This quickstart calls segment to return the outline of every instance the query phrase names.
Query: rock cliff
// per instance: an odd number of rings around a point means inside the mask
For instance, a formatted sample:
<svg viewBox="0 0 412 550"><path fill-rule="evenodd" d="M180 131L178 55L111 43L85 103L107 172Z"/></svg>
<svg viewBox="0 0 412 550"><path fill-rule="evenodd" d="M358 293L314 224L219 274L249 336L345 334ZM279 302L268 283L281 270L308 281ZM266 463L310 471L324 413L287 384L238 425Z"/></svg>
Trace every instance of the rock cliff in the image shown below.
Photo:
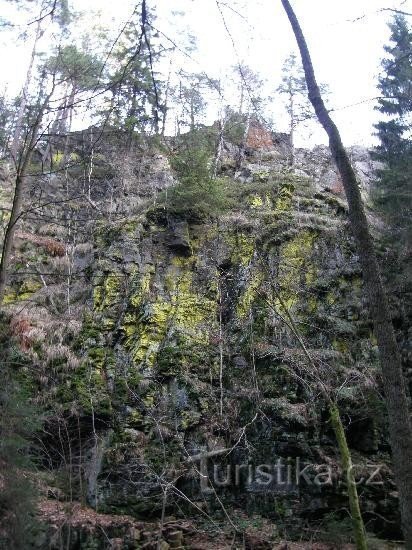
<svg viewBox="0 0 412 550"><path fill-rule="evenodd" d="M337 449L319 384L338 400L360 482L361 505L369 531L381 537L399 537L397 501L390 469L384 410L380 393L377 351L363 296L360 270L350 233L341 185L326 149L297 150L294 168L289 167L285 147L248 148L239 167L234 146L226 143L218 170L229 200L224 212L216 217L197 217L195 203L187 216L168 209L167 193L176 183L164 146L146 144L132 154L120 153L109 139L94 154L89 172L74 165L64 173L33 175L27 197L28 211L19 232L6 299L5 354L20 385L44 416L40 437L38 477L52 502L81 502L101 514L152 521L173 514L174 518L195 517L248 530L253 521L269 522L271 531L267 538L310 536L316 527L326 536L349 540L347 498ZM106 547L102 533L75 526L66 548ZM365 197L374 168L366 151L351 149ZM47 526L37 541L37 547L58 547L54 514L43 514ZM123 548L140 547L136 538L124 533L114 521ZM6 175L1 198L5 207L11 195ZM302 339L317 368L310 365L298 339ZM177 549L169 533L163 542Z"/></svg>

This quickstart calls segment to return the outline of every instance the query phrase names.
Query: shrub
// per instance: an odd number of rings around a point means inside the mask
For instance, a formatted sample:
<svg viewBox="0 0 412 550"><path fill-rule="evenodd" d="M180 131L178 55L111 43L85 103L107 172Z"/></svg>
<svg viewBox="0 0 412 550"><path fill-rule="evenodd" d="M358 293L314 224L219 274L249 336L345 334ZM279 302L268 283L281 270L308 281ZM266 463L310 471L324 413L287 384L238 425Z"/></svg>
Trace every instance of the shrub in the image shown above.
<svg viewBox="0 0 412 550"><path fill-rule="evenodd" d="M164 195L164 206L168 213L176 217L194 221L204 221L209 218L217 217L229 208L231 204L226 179L212 178L211 171L211 153L210 148L206 143L185 144L171 159L171 164L179 183Z"/></svg>

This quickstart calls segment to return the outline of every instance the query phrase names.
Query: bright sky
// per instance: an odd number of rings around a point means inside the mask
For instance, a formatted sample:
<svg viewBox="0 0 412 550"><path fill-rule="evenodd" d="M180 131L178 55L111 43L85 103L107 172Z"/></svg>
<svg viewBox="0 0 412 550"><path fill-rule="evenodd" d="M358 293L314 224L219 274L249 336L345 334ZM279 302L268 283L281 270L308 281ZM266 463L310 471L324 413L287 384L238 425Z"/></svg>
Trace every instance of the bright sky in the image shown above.
<svg viewBox="0 0 412 550"><path fill-rule="evenodd" d="M396 8L412 12L412 0L347 0L343 2L327 0L291 0L307 39L319 81L326 83L330 90L329 105L336 110L334 116L346 144L359 143L369 145L372 141L373 127L377 114L373 109L373 101L369 101L377 95L376 84L384 44L388 41L387 21L392 17L389 11L379 11L383 8ZM216 0L147 0L148 6L155 8L157 15L156 27L183 49L188 32L197 37L198 50L192 53L193 62L178 55L175 61L177 70L180 62L187 70L207 73L210 77L228 80L229 68L240 60L250 66L266 80L266 92L273 93L280 81L280 70L284 59L296 46L287 18L282 9L280 0L219 0L228 31L225 27ZM108 26L114 38L132 11L135 1L128 0L70 0L76 10L86 11L91 17L86 16L84 26L88 26L90 21L99 21ZM1 41L2 55L0 61L0 90L6 86L14 93L21 87L28 60L28 46L17 47L8 33L4 33ZM280 97L274 99L272 112L279 130L286 130L286 119ZM300 144L309 146L326 141L321 129L311 129L312 135L305 131L300 138ZM6 14L10 8L7 0L0 0L0 13ZM19 21L23 22L26 18L19 15ZM91 14L100 11L100 17Z"/></svg>

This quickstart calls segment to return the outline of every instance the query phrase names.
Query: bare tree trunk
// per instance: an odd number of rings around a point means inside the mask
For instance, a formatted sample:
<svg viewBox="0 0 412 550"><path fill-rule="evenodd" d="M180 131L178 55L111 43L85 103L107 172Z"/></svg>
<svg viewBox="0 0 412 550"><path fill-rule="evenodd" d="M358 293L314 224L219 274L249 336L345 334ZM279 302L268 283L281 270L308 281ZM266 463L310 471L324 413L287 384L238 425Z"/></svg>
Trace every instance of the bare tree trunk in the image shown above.
<svg viewBox="0 0 412 550"><path fill-rule="evenodd" d="M49 138L46 146L44 150L41 154L42 156L42 163L45 164L49 162L49 160L52 165L52 144L53 138L57 136L61 129L62 125L62 121L66 119L67 113L67 109L68 99L67 96L60 105L58 109L58 113L56 118L53 122L50 128L49 134Z"/></svg>
<svg viewBox="0 0 412 550"><path fill-rule="evenodd" d="M0 262L0 305L2 304L7 281L8 267L13 246L16 226L21 216L23 197L28 167L30 164L34 148L37 141L40 127L45 109L51 96L51 92L47 97L40 109L31 129L30 138L26 148L22 153L17 170L13 200L10 218L6 228L4 238Z"/></svg>
<svg viewBox="0 0 412 550"><path fill-rule="evenodd" d="M174 60L175 48L174 49L171 58L170 58L168 75L166 84L165 93L164 106L162 119L162 123L161 136L164 137L166 128L167 115L169 106L168 104L169 100L170 89L171 79L172 68Z"/></svg>
<svg viewBox="0 0 412 550"><path fill-rule="evenodd" d="M390 438L395 476L398 488L403 530L407 548L412 548L412 429L407 396L399 352L375 253L369 227L355 173L342 143L338 129L327 111L317 84L309 51L299 23L289 1L281 0L291 24L301 55L310 99L319 120L329 137L330 148L340 174L348 201L350 222L357 245L363 275L363 279L369 300L369 307L375 330L379 351L388 417Z"/></svg>
<svg viewBox="0 0 412 550"><path fill-rule="evenodd" d="M70 133L72 125L73 116L75 99L77 92L75 85L73 85L68 99L68 104L63 117L61 121L61 127L60 131L65 137L63 149L63 153L62 158L60 162L61 167L66 167L70 158L69 144L70 140Z"/></svg>
<svg viewBox="0 0 412 550"><path fill-rule="evenodd" d="M296 120L294 106L294 95L292 91L290 91L289 99L290 121L290 144L291 148L290 157L290 165L294 167L295 161L295 136Z"/></svg>
<svg viewBox="0 0 412 550"><path fill-rule="evenodd" d="M250 127L250 123L251 119L250 112L249 114L248 112L247 117L245 124L244 135L243 133L242 141L238 149L238 151L236 157L236 170L240 170L241 169L245 154L245 150L247 142Z"/></svg>
<svg viewBox="0 0 412 550"><path fill-rule="evenodd" d="M40 17L37 23L35 38L27 71L24 85L21 94L21 99L17 114L12 142L10 148L10 154L15 164L17 165L17 156L19 148L23 124L24 115L27 104L27 99L31 78L38 42L43 33L41 27L42 20Z"/></svg>
<svg viewBox="0 0 412 550"><path fill-rule="evenodd" d="M213 178L214 180L217 176L219 165L222 154L224 142L224 132L226 123L226 119L223 115L219 123L219 132L218 139L214 161L213 166Z"/></svg>

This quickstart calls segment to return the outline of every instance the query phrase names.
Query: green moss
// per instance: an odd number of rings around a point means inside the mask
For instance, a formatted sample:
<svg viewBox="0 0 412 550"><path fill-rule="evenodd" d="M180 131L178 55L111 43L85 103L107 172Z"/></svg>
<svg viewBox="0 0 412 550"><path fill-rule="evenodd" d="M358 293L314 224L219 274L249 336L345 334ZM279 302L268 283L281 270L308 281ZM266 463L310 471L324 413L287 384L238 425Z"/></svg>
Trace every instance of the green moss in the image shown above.
<svg viewBox="0 0 412 550"><path fill-rule="evenodd" d="M349 348L348 344L345 340L335 338L332 343L332 348L338 351L343 354L347 354L349 350Z"/></svg>
<svg viewBox="0 0 412 550"><path fill-rule="evenodd" d="M307 286L310 286L315 284L318 278L318 271L315 266L315 265L312 264L308 266L307 271L305 277L305 281Z"/></svg>
<svg viewBox="0 0 412 550"><path fill-rule="evenodd" d="M129 422L129 424L135 426L141 426L143 417L141 412L135 409L130 413Z"/></svg>
<svg viewBox="0 0 412 550"><path fill-rule="evenodd" d="M183 430L186 430L198 424L199 424L201 417L201 413L197 411L192 410L188 410L182 412L180 425Z"/></svg>
<svg viewBox="0 0 412 550"><path fill-rule="evenodd" d="M64 153L61 151L56 151L52 156L52 163L55 164L60 164L64 156Z"/></svg>
<svg viewBox="0 0 412 550"><path fill-rule="evenodd" d="M42 284L38 281L32 280L28 280L24 281L20 288L19 292L20 296L22 294L32 294L42 287Z"/></svg>
<svg viewBox="0 0 412 550"><path fill-rule="evenodd" d="M123 225L122 230L127 234L134 234L141 224L139 218L131 218L133 219L128 219Z"/></svg>
<svg viewBox="0 0 412 550"><path fill-rule="evenodd" d="M80 350L85 348L87 349L91 346L95 345L99 339L101 335L101 331L99 327L97 327L93 317L90 313L86 312L86 313L83 319L82 327L81 331L73 343L73 349Z"/></svg>
<svg viewBox="0 0 412 550"><path fill-rule="evenodd" d="M153 390L151 390L144 396L142 400L144 404L147 408L152 408L155 402L155 391Z"/></svg>
<svg viewBox="0 0 412 550"><path fill-rule="evenodd" d="M161 343L165 338L167 331L167 324L171 310L171 304L165 301L159 300L154 303L147 306L142 316L131 313L127 313L124 318L123 329L126 335L126 339L125 344L131 353L134 363L138 365L144 364L147 366L153 366Z"/></svg>
<svg viewBox="0 0 412 550"><path fill-rule="evenodd" d="M252 209L259 209L263 207L270 208L271 208L272 204L272 202L269 194L267 193L266 193L262 195L260 194L253 194L248 197L248 203Z"/></svg>
<svg viewBox="0 0 412 550"><path fill-rule="evenodd" d="M106 383L107 375L113 368L114 359L111 350L104 348L94 347L89 349L87 357L78 368L74 371L72 375L59 385L57 396L62 403L64 405L71 409L75 403L87 414L110 415L112 410L111 402Z"/></svg>
<svg viewBox="0 0 412 550"><path fill-rule="evenodd" d="M130 303L135 307L139 307L150 292L151 276L151 272L145 272L133 285L133 293L130 299ZM133 275L132 282L136 277L136 275Z"/></svg>
<svg viewBox="0 0 412 550"><path fill-rule="evenodd" d="M185 271L179 278L175 288L172 292L171 302L173 307L173 319L176 325L186 329L195 330L197 326L203 322L208 320L210 315L214 316L216 309L216 302L192 291L192 275L189 271Z"/></svg>
<svg viewBox="0 0 412 550"><path fill-rule="evenodd" d="M159 352L157 359L157 372L165 376L173 376L178 374L182 365L186 362L184 343L179 338L179 341L175 341L170 345L163 346Z"/></svg>
<svg viewBox="0 0 412 550"><path fill-rule="evenodd" d="M106 221L96 222L96 227L94 233L94 240L97 246L102 248L110 246L114 242L120 238L122 233L122 225L116 224L108 224L106 219Z"/></svg>
<svg viewBox="0 0 412 550"><path fill-rule="evenodd" d="M337 296L336 293L331 290L332 291L327 292L326 297L325 295L325 300L328 305L330 305L330 306L335 304L337 300Z"/></svg>
<svg viewBox="0 0 412 550"><path fill-rule="evenodd" d="M17 301L17 293L12 290L5 292L4 296L3 297L3 304L5 305L13 303Z"/></svg>
<svg viewBox="0 0 412 550"><path fill-rule="evenodd" d="M374 333L371 330L370 334L369 339L371 343L373 346L377 346L377 339Z"/></svg>
<svg viewBox="0 0 412 550"><path fill-rule="evenodd" d="M318 307L318 305L317 300L315 296L310 296L308 300L307 301L307 308L309 313L314 313L317 311Z"/></svg>
<svg viewBox="0 0 412 550"><path fill-rule="evenodd" d="M266 170L259 170L261 171L254 172L253 175L253 181L255 182L259 182L263 183L268 181L270 175L268 171Z"/></svg>

